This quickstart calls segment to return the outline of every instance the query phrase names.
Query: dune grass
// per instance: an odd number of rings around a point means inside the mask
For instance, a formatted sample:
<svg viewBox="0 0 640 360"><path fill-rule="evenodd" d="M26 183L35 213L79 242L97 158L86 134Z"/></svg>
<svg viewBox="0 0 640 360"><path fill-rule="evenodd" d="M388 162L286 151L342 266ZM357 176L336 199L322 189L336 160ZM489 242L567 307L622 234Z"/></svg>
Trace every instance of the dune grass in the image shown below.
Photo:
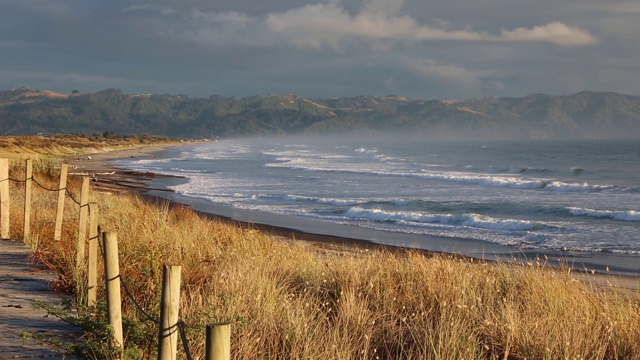
<svg viewBox="0 0 640 360"><path fill-rule="evenodd" d="M336 251L203 217L187 207L150 203L132 194L93 193L91 197L99 206L99 221L103 230L118 233L122 278L135 297L135 301L154 317L158 317L162 264L182 265L181 317L187 325L190 348L195 358L204 357L204 326L209 323L230 322L232 327L232 359L640 359L640 297L637 289L627 290L598 286L572 278L569 271L553 270L539 263L524 266L485 262L440 254L427 254L413 251L395 252L358 249ZM32 239L37 255L60 273L60 289L78 292L74 272L77 206L68 200L62 241L52 242L56 194L35 188ZM130 299L125 297L123 307L128 326L125 340L129 358L155 359L157 337L154 325L145 321ZM12 237L21 238L21 183L12 183ZM35 176L56 187L56 170L42 164ZM80 317L99 319L105 315L98 310L80 311ZM11 177L21 178L20 166L13 166ZM109 358L105 354L93 349L94 358ZM79 195L78 184L71 184L69 190ZM105 298L101 287L99 298Z"/></svg>
<svg viewBox="0 0 640 360"><path fill-rule="evenodd" d="M45 160L67 155L79 155L87 153L102 152L124 147L139 146L150 143L161 144L177 143L177 140L161 136L145 135L131 135L127 136L111 133L107 133L108 138L101 134L87 135L55 134L48 136L0 136L0 158Z"/></svg>

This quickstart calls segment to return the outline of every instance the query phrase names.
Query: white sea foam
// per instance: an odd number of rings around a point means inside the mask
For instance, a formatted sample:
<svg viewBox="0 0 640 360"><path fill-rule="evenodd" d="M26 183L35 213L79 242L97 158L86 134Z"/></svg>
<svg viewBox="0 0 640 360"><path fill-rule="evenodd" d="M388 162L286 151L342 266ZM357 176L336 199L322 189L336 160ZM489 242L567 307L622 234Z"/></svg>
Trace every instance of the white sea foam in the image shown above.
<svg viewBox="0 0 640 360"><path fill-rule="evenodd" d="M282 167L312 171L321 171L340 172L361 173L375 175L404 176L417 177L430 180L447 181L494 187L502 187L518 189L542 189L563 192L587 192L613 188L613 186L591 185L587 183L570 183L551 179L533 178L522 177L517 175L494 175L481 173L448 171L438 171L423 169L419 172L398 171L393 167L373 168L368 164L357 165L349 163L328 162L317 159L294 157L279 157L277 163L267 163L265 167Z"/></svg>
<svg viewBox="0 0 640 360"><path fill-rule="evenodd" d="M174 159L165 158L147 159L138 159L134 158L130 160L128 159L123 159L121 162L126 163L130 161L132 164L151 165L166 163L174 162L178 160Z"/></svg>
<svg viewBox="0 0 640 360"><path fill-rule="evenodd" d="M568 183L557 181L552 181L547 183L545 187L551 190L567 192L580 192L597 191L602 190L609 187L606 186L590 185L587 183Z"/></svg>
<svg viewBox="0 0 640 360"><path fill-rule="evenodd" d="M201 174L210 172L207 170L193 170L176 167L173 167L169 169L171 170L171 171L180 173L185 174L183 173L190 174Z"/></svg>
<svg viewBox="0 0 640 360"><path fill-rule="evenodd" d="M313 153L309 150L290 150L286 151L282 150L263 150L259 152L263 155L266 155L273 156L281 158L292 157L296 157L306 155L312 155L316 156L318 155Z"/></svg>
<svg viewBox="0 0 640 360"><path fill-rule="evenodd" d="M375 221L389 221L393 222L402 221L407 221L421 223L437 224L458 225L487 229L500 230L529 230L542 227L542 224L524 220L506 219L498 219L473 213L467 214L429 214L420 212L400 211L389 211L377 209L367 209L360 207L353 207L344 214L349 217L365 219Z"/></svg>
<svg viewBox="0 0 640 360"><path fill-rule="evenodd" d="M599 210L584 208L569 207L568 209L572 215L581 216L587 216L601 218L609 218L615 220L633 222L640 222L640 211L630 210L613 211L609 210Z"/></svg>
<svg viewBox="0 0 640 360"><path fill-rule="evenodd" d="M199 159L206 160L229 159L243 158L252 153L253 151L251 146L243 145L236 145L226 144L229 146L222 148L206 148L200 149L196 148L194 151L181 153L181 159L186 159L186 160L194 158Z"/></svg>
<svg viewBox="0 0 640 360"><path fill-rule="evenodd" d="M391 231L477 239L521 246L578 249L609 252L638 253L637 232L640 225L640 210L637 206L640 192L637 176L637 162L610 163L599 156L615 145L596 151L590 147L576 149L552 145L549 151L530 144L500 144L485 156L478 146L471 150L452 144L431 145L422 141L413 143L402 140L389 146L369 140L360 142L349 140L348 145L309 141L308 145L287 145L284 141L270 142L253 139L249 141L227 141L223 144L210 144L190 150L166 151L170 158L158 156L157 160L146 157L124 159L118 163L137 170L159 172L186 177L185 182L171 186L177 195L193 197L248 210L265 211L291 216ZM576 167L589 158L589 171Z"/></svg>
<svg viewBox="0 0 640 360"><path fill-rule="evenodd" d="M303 202L307 202L321 204L327 204L337 206L351 206L366 203L366 201L355 199L340 199L336 198L316 197L303 196L290 194L286 195L272 195L263 194L259 195L254 195L253 198L260 199L277 200L284 201Z"/></svg>
<svg viewBox="0 0 640 360"><path fill-rule="evenodd" d="M591 185L587 183L570 183L548 179L530 178L525 178L517 176L494 175L458 172L436 172L428 170L424 170L420 176L428 179L466 183L484 186L513 188L518 189L543 189L562 192L589 192L615 188L614 186L604 185Z"/></svg>
<svg viewBox="0 0 640 360"><path fill-rule="evenodd" d="M378 151L378 149L376 148L368 148L362 147L357 149L353 151L357 153L377 153Z"/></svg>

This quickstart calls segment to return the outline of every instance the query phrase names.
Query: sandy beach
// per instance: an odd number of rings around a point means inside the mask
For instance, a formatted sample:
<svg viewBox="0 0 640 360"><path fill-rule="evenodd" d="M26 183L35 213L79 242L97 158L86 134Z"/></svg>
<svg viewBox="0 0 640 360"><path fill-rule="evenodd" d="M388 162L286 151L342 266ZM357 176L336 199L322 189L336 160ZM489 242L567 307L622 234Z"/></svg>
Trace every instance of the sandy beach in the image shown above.
<svg viewBox="0 0 640 360"><path fill-rule="evenodd" d="M156 177L166 177L165 175L152 173L137 172L115 166L110 162L117 159L128 158L138 158L142 157L153 158L161 155L168 145L152 145L148 146L124 148L78 156L69 156L64 159L69 164L69 175L91 176L93 188L98 190L115 191L136 191L143 192L150 190L149 185L150 181ZM165 189L156 189L160 191Z"/></svg>
<svg viewBox="0 0 640 360"><path fill-rule="evenodd" d="M151 145L96 153L82 156L67 157L70 175L89 175L92 179L92 185L95 191L123 192L128 191L137 193L149 202L173 206L186 205L210 218L234 223L241 226L259 230L291 240L307 241L311 246L340 251L352 251L378 249L385 249L389 251L403 251L411 247L412 238L394 239L393 245L389 244L376 233L351 227L343 229L336 227L328 230L325 225L309 224L296 220L292 221L273 217L268 214L244 214L196 201L172 201L172 190L165 188L169 184L181 181L181 178L155 173L134 171L116 166L110 162L118 159L131 158L147 158L151 159L163 156L164 152L170 145ZM640 271L640 263L638 257L622 257L612 254L603 254L596 256L590 256L541 251L533 251L460 239L429 237L430 248L413 250L431 253L439 252L481 258L492 261L513 262L521 264L540 262L553 267L571 267L576 277L600 284L611 284L634 289L640 286L640 276L607 275L611 272L631 273ZM425 242L424 235L420 240Z"/></svg>
<svg viewBox="0 0 640 360"><path fill-rule="evenodd" d="M181 181L178 177L162 174L136 171L116 166L112 162L119 159L130 158L147 158L151 159L161 157L169 146L163 145L152 145L143 147L134 147L126 149L120 149L80 156L71 156L64 158L69 166L69 174L79 176L91 176L91 183L94 191L120 192L126 191L135 193L147 201L154 203L172 206L190 205L173 201L167 196L162 196L162 193L169 193L173 191L157 183L159 179L165 180L160 183L166 184ZM289 228L248 221L235 220L230 216L214 213L199 211L196 206L191 206L198 212L211 219L231 222L244 227L248 227L288 239L306 241L323 248L332 248L338 250L351 250L355 248L363 250L385 248L390 251L401 247L392 247L380 245L366 240L347 237L311 233Z"/></svg>

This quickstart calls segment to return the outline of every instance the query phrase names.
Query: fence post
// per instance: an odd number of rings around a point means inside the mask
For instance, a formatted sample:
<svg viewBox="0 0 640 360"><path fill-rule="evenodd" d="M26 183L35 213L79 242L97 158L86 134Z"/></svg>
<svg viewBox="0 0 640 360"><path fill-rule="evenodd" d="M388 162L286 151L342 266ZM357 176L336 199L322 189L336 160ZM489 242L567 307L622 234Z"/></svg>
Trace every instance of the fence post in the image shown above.
<svg viewBox="0 0 640 360"><path fill-rule="evenodd" d="M67 180L68 164L61 164L61 169L58 194L58 206L56 216L56 220L54 234L54 240L58 242L61 238L62 226L64 207L64 204L66 188Z"/></svg>
<svg viewBox="0 0 640 360"><path fill-rule="evenodd" d="M118 254L117 234L113 232L104 233L103 241L105 274L107 298L107 310L109 323L113 332L111 342L112 348L119 349L119 359L122 356L123 338L121 300L120 278Z"/></svg>
<svg viewBox="0 0 640 360"><path fill-rule="evenodd" d="M9 164L8 159L0 159L0 237L5 239L9 238L10 234L9 228L10 224L10 219L9 182L9 171L8 173Z"/></svg>
<svg viewBox="0 0 640 360"><path fill-rule="evenodd" d="M83 177L80 200L80 206L78 226L78 234L76 250L76 271L84 270L85 266L85 247L87 223L89 210L88 206L89 192L89 177Z"/></svg>
<svg viewBox="0 0 640 360"><path fill-rule="evenodd" d="M30 236L30 224L31 210L32 188L32 179L33 173L32 160L27 158L25 165L25 186L24 219L23 236L23 240L26 244ZM33 244L28 244L33 248L34 248Z"/></svg>
<svg viewBox="0 0 640 360"><path fill-rule="evenodd" d="M95 306L97 301L97 269L98 241L98 237L97 214L98 208L96 203L89 203L89 231L88 252L87 275L87 306Z"/></svg>
<svg viewBox="0 0 640 360"><path fill-rule="evenodd" d="M163 279L161 301L160 326L159 333L158 360L175 360L177 355L177 344L179 332L178 324L179 316L180 285L181 277L181 266L177 265L164 265L163 270Z"/></svg>
<svg viewBox="0 0 640 360"><path fill-rule="evenodd" d="M215 324L209 324L206 328L206 337L205 360L230 360L230 324L226 323L219 323Z"/></svg>

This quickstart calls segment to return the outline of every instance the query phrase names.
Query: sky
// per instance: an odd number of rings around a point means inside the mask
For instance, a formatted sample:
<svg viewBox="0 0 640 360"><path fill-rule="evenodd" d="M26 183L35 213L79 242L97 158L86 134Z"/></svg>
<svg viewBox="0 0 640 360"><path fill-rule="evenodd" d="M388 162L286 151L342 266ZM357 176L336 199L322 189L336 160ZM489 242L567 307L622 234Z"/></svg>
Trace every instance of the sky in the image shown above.
<svg viewBox="0 0 640 360"><path fill-rule="evenodd" d="M216 95L240 97L275 94L294 94L306 97L344 97L362 95L397 95L417 99L468 99L490 97L518 97L533 93L567 95L582 91L608 91L640 95L640 1L590 0L161 0L154 1L92 0L0 0L0 90L24 87L62 92L92 92L116 87L127 93L154 93L205 97Z"/></svg>

